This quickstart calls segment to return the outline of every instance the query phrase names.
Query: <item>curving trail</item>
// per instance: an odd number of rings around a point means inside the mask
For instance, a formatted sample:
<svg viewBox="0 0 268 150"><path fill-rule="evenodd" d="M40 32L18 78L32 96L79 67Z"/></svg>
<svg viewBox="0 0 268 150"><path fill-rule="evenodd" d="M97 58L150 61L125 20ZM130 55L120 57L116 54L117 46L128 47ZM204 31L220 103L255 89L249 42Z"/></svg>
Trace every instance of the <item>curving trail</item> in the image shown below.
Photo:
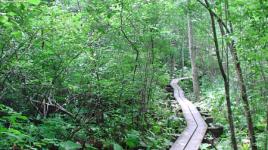
<svg viewBox="0 0 268 150"><path fill-rule="evenodd" d="M170 84L173 87L174 91L174 96L182 108L183 114L187 123L187 127L186 128L171 147L170 150L198 150L199 146L200 146L205 135L207 129L207 125L206 123L197 109L190 101L185 98L183 90L178 86L178 82L186 78L181 78L179 79L173 79Z"/></svg>

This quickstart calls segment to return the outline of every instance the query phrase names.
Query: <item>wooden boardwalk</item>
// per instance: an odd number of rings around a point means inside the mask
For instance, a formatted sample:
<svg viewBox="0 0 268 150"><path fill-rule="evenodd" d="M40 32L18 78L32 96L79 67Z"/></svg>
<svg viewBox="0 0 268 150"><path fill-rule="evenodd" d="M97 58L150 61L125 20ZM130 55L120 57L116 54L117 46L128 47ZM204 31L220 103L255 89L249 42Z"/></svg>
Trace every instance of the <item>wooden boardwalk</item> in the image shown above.
<svg viewBox="0 0 268 150"><path fill-rule="evenodd" d="M173 87L174 91L174 96L180 105L182 109L184 117L187 123L187 127L186 128L171 147L170 150L198 150L200 146L205 135L207 129L207 125L203 118L197 109L190 101L185 98L183 90L178 86L178 82L184 78L180 79L173 79L170 85Z"/></svg>

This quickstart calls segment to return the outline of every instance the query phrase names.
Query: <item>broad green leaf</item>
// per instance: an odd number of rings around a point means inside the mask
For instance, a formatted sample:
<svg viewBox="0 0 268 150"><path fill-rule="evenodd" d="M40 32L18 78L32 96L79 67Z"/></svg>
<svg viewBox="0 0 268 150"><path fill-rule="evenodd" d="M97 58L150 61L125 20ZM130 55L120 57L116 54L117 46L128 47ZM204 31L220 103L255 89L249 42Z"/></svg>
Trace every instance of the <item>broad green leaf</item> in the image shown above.
<svg viewBox="0 0 268 150"><path fill-rule="evenodd" d="M8 17L4 15L2 16L0 16L0 21L1 23L5 23L8 22Z"/></svg>
<svg viewBox="0 0 268 150"><path fill-rule="evenodd" d="M15 16L18 15L14 12L8 12L8 15L11 16Z"/></svg>
<svg viewBox="0 0 268 150"><path fill-rule="evenodd" d="M123 149L119 144L115 143L113 145L113 150L123 150Z"/></svg>
<svg viewBox="0 0 268 150"><path fill-rule="evenodd" d="M28 0L28 3L36 5L40 4L41 0Z"/></svg>
<svg viewBox="0 0 268 150"><path fill-rule="evenodd" d="M16 32L12 32L11 35L12 35L17 39L23 38L22 37L22 32L18 31L14 31Z"/></svg>
<svg viewBox="0 0 268 150"><path fill-rule="evenodd" d="M127 134L126 141L127 146L131 147L129 148L133 148L137 146L138 146L140 140L139 137L139 132L135 130L131 130L129 134Z"/></svg>

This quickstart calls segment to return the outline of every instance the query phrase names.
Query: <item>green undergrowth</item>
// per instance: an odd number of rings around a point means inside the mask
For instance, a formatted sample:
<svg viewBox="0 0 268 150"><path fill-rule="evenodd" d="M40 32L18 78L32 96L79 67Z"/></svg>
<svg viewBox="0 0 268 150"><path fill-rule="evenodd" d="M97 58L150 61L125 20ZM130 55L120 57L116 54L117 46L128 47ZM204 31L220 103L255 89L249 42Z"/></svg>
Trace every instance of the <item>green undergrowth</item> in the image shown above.
<svg viewBox="0 0 268 150"><path fill-rule="evenodd" d="M90 150L99 149L112 149L116 150L129 149L166 149L171 145L173 140L175 140L174 134L180 133L184 128L183 118L180 116L175 116L176 112L173 111L168 102L169 96L163 92L159 92L158 95L160 100L155 101L146 115L146 120L143 125L138 126L133 123L130 114L125 114L118 109L106 113L106 120L102 125L98 125L93 122L83 127L70 139L70 133L78 127L76 122L72 121L66 116L58 114L54 114L47 118L33 117L28 117L15 111L11 108L4 105L0 105L0 117L1 115L0 124L0 149L54 149L67 150L86 149Z"/></svg>
<svg viewBox="0 0 268 150"><path fill-rule="evenodd" d="M221 136L216 144L217 149L222 150L227 150L232 149L231 147L229 127L227 117L227 112L223 84L223 82L219 80L212 82L205 78L202 83L201 90L202 88L202 93L201 102L198 103L199 106L209 112L210 112L214 120L214 124L216 124L224 127L224 134ZM247 134L246 118L243 115L243 109L242 102L235 92L237 92L233 84L231 91L231 100L234 119L234 123L236 127L236 136L239 148L239 149L244 150L249 150L249 140ZM253 117L255 125L255 129L259 148L262 150L265 139L265 121L264 116L253 112ZM254 99L251 99L251 102L254 102Z"/></svg>

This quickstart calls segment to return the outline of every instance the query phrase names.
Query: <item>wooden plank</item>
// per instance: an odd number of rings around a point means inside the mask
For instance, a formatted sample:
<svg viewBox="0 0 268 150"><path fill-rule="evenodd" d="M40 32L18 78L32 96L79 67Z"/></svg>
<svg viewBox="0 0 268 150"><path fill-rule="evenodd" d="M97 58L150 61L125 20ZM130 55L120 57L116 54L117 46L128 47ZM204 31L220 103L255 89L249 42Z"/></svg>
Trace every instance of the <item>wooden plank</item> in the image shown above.
<svg viewBox="0 0 268 150"><path fill-rule="evenodd" d="M192 113L193 116L197 124L197 126L198 126L191 139L188 143L187 148L186 146L185 150L195 150L195 149L197 150L201 144L201 143L203 139L207 129L207 125L203 119L199 112L196 108L192 103L185 99L186 103L188 103L189 108Z"/></svg>
<svg viewBox="0 0 268 150"><path fill-rule="evenodd" d="M183 90L178 86L178 81L179 83L180 79L173 79L170 85L173 87L174 91L174 96L180 105L182 109L184 117L187 123L187 125L186 129L182 132L181 136L177 139L170 149L171 150L198 150L199 146L200 146L205 134L207 129L207 125L203 119L199 112L193 104L185 98Z"/></svg>

